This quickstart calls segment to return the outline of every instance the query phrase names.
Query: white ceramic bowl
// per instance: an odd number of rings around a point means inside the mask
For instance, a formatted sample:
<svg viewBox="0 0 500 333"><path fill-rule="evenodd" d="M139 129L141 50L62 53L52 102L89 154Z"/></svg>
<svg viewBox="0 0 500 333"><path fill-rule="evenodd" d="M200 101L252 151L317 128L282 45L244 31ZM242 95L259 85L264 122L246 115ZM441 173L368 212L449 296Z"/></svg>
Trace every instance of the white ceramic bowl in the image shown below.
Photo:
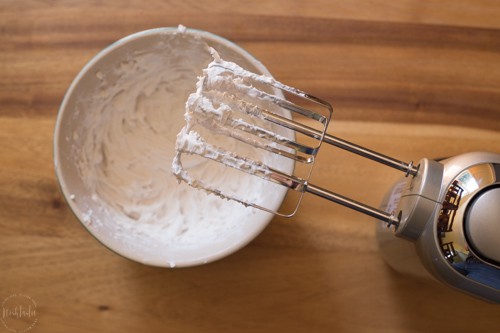
<svg viewBox="0 0 500 333"><path fill-rule="evenodd" d="M228 40L207 32L189 29L161 28L136 33L120 40L100 52L84 67L71 84L64 98L58 114L54 137L54 157L56 174L62 191L71 209L82 224L94 237L111 250L129 259L154 266L173 267L191 266L210 262L228 255L241 248L257 236L271 220L271 214L247 208L236 214L225 214L226 205L239 204L222 201L207 210L184 218L183 223L198 231L198 236L192 239L179 232L179 238L172 237L170 230L160 222L150 222L142 217L142 223L129 218L118 209L111 196L102 196L94 190L103 180L92 173L100 162L92 160L92 156L82 157L85 145L99 145L99 139L95 132L97 127L106 125L115 109L111 108L110 95L122 89L124 99L131 93L127 90L142 84L141 72L157 73L159 81L164 80L173 92L184 98L193 91L197 75L201 75L201 71L211 60L204 43L213 47L227 60L235 62L252 71L270 75L265 67L247 52ZM184 80L193 80L192 88L174 91L182 86L169 81L168 66L180 66L181 73L185 68ZM170 198L162 207L165 214L176 215L182 203ZM161 116L157 122L168 121L170 117L183 117L183 102L173 114ZM270 199L278 209L284 197L285 191L273 193ZM182 190L202 200L216 200L191 188ZM172 140L156 148L170 156L174 148ZM207 216L221 222L222 226L214 227L208 222L205 226L201 221ZM117 187L113 188L114 194L125 196L130 189ZM168 166L164 166L160 178L173 177ZM142 160L142 154L131 150L128 158ZM174 137L180 128L173 126L167 136ZM128 136L122 140L142 140L145 138ZM177 191L179 185L168 186L167 191ZM149 54L161 64L155 68ZM191 62L194 55L203 60ZM149 94L142 94L141 98L147 100ZM144 160L146 168L152 161ZM82 164L90 164L82 170ZM141 227L139 223L151 225ZM159 179L151 178L153 183ZM130 71L132 64L135 69Z"/></svg>

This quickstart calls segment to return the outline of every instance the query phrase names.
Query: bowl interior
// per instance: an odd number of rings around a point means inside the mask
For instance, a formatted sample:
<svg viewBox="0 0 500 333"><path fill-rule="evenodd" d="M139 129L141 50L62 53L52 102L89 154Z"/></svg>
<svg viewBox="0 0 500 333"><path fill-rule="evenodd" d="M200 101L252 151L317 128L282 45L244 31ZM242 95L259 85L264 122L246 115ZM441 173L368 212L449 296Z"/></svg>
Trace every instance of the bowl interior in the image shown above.
<svg viewBox="0 0 500 333"><path fill-rule="evenodd" d="M74 213L91 234L110 249L130 259L147 264L166 267L195 265L212 261L236 251L257 236L271 219L271 214L245 207L235 202L225 201L176 182L170 170L176 136L183 124L184 104L189 94L194 91L197 78L212 59L207 46L215 48L225 60L235 62L255 73L269 74L262 64L241 48L222 38L203 31L162 28L138 33L125 38L106 48L87 64L70 86L59 111L55 132L54 145L56 173L63 193ZM263 188L252 188L251 177L239 180L241 186L251 186L249 191L279 207L286 192L283 188L270 193ZM293 169L293 162L287 162L289 170Z"/></svg>

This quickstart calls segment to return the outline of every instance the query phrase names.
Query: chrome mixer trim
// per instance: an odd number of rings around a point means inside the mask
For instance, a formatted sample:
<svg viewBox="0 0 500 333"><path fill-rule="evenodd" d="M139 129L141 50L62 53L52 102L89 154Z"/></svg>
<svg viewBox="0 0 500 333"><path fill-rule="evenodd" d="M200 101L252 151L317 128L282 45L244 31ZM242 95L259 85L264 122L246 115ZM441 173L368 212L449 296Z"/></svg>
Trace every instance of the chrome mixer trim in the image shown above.
<svg viewBox="0 0 500 333"><path fill-rule="evenodd" d="M498 265L478 255L471 250L471 246L466 236L465 227L465 217L467 213L467 208L478 194L492 186L496 186L500 185L500 164L490 163L483 163L471 166L462 171L451 181L446 190L441 204L441 208L436 225L437 233L437 238L443 258L458 272L467 277L467 273L461 268L468 263L473 263L487 267L500 275L500 269Z"/></svg>

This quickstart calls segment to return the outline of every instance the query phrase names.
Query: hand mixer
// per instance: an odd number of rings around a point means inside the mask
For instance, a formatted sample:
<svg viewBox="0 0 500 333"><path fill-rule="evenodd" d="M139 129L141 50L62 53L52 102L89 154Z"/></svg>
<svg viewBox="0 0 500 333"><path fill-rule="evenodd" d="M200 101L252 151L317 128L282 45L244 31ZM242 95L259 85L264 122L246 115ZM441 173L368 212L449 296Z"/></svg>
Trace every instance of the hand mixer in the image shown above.
<svg viewBox="0 0 500 333"><path fill-rule="evenodd" d="M197 91L188 98L186 109L187 125L179 135L177 141L177 152L172 169L177 177L191 185L222 197L286 217L294 216L305 192L319 196L380 220L395 231L378 230L382 252L391 257L395 253L400 258L386 260L393 266L406 265L405 271L430 272L432 276L453 287L486 300L500 303L500 155L491 153L469 153L441 162L423 158L417 165L403 162L326 133L333 109L329 103L297 89L283 84L269 77L255 74L222 59L213 50L214 60L205 70L197 85ZM404 172L405 177L396 185L380 210L310 183L309 178L320 147L324 142ZM274 185L276 190L284 187L293 199L287 199L287 203L294 201L291 209L268 207L265 202L251 201L230 189L236 184L211 183L204 179L193 178L190 167L202 162L184 161L193 157L211 161L228 169L254 176L259 180ZM264 151L266 155L255 155L254 151ZM241 150L241 146L251 146L251 150ZM401 239L412 241L401 246Z"/></svg>

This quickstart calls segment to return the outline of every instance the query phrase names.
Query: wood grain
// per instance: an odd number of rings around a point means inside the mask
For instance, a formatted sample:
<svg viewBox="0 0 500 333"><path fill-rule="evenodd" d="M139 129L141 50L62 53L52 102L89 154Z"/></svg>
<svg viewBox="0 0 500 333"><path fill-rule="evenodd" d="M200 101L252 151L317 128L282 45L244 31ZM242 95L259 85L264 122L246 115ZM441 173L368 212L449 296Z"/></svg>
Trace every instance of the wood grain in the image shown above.
<svg viewBox="0 0 500 333"><path fill-rule="evenodd" d="M276 218L260 236L244 249L216 263L194 268L169 270L143 266L119 257L102 247L81 227L64 202L55 179L52 158L52 135L57 109L69 84L85 63L102 48L127 34L154 27L184 25L213 32L236 42L258 57L278 79L331 101L336 109L331 131L341 137L404 160L448 156L472 150L500 151L500 4L495 1L297 1L259 1L249 4L237 1L86 1L2 1L0 10L0 301L14 293L25 293L37 301L39 322L32 332L144 331L155 332L250 332L254 331L319 332L494 332L500 330L499 308L433 283L397 274L386 266L377 249L373 221L347 209L308 196L297 216L291 220ZM321 153L313 178L316 183L376 206L398 173L327 146ZM0 324L0 333L8 330Z"/></svg>

